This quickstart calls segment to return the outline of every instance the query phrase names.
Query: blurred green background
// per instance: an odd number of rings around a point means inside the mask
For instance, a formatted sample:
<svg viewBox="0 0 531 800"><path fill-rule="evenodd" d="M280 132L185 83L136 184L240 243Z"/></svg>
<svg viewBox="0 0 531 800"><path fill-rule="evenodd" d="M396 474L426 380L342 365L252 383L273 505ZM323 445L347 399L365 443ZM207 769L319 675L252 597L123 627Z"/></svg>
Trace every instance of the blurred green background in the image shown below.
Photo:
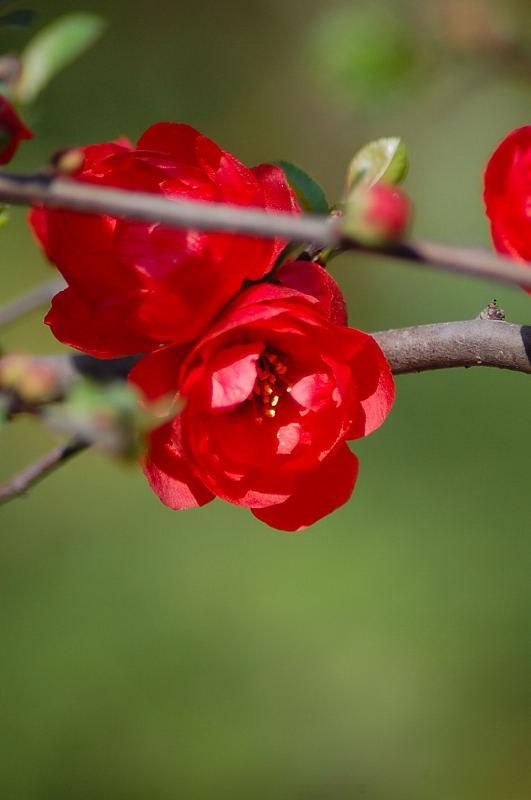
<svg viewBox="0 0 531 800"><path fill-rule="evenodd" d="M300 536L271 531L242 510L217 502L198 512L174 513L160 505L139 473L89 452L0 513L0 797L12 800L136 800L226 798L233 800L527 800L531 795L531 628L529 468L531 386L526 376L489 370L454 371L399 377L397 406L385 426L368 440L356 444L362 472L350 504ZM356 148L375 135L403 135L413 161L406 186L416 205L416 235L457 243L489 245L481 198L482 169L495 144L511 128L528 123L531 95L528 2L323 2L319 0L181 1L53 0L35 3L35 28L70 9L102 12L110 26L99 45L51 84L28 115L38 136L22 150L14 168L33 169L60 147L110 139L123 132L133 137L161 118L192 123L250 164L284 158L298 163L324 185L330 198L339 197L346 165ZM348 293L352 324L369 330L476 316L494 295L513 321L530 322L529 297L519 290L350 254L337 261L333 270ZM28 234L22 211L1 234L0 303L52 274ZM55 439L31 420L20 420L0 431L0 481L50 447ZM61 350L37 314L1 333L3 348L42 352ZM30 34L0 30L3 51L17 49Z"/></svg>

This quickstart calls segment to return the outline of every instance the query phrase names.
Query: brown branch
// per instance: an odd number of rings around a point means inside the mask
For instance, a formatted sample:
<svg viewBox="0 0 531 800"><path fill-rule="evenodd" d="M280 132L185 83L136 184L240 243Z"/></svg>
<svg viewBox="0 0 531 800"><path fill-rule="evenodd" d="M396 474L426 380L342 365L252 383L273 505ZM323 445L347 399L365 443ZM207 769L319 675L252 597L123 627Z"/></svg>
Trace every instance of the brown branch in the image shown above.
<svg viewBox="0 0 531 800"><path fill-rule="evenodd" d="M531 375L531 327L490 319L473 319L475 320L431 324L377 332L372 334L383 350L395 375L447 368L479 366L511 370ZM36 356L31 358L32 364L45 366L55 372L56 394L50 398L51 402L64 398L76 382L85 378L101 383L126 379L129 371L141 356L132 356L119 359L98 359L77 353L51 356ZM27 411L27 404L21 403L22 410ZM0 373L4 359L0 358Z"/></svg>
<svg viewBox="0 0 531 800"><path fill-rule="evenodd" d="M66 282L61 278L54 278L35 287L19 297L0 308L0 327L4 327L37 309L50 303L54 295L66 287Z"/></svg>
<svg viewBox="0 0 531 800"><path fill-rule="evenodd" d="M344 239L341 232L341 219L335 216L327 217L316 215L293 215L285 213L271 213L256 209L207 202L165 198L154 194L103 187L48 175L25 176L0 173L0 201L23 205L42 204L46 206L85 212L100 213L137 220L159 222L169 226L231 232L271 238L278 237L291 241L315 244L330 248L344 247L364 252L376 252L393 258L410 260L428 266L511 284L531 288L531 270L510 259L481 250L420 241L407 242L392 248L367 248L354 241Z"/></svg>
<svg viewBox="0 0 531 800"><path fill-rule="evenodd" d="M497 320L476 319L474 320L423 325L379 332L372 334L385 353L395 374L402 374L447 368L480 366L493 367L531 374L531 326L521 326Z"/></svg>
<svg viewBox="0 0 531 800"><path fill-rule="evenodd" d="M6 482L0 485L0 505L24 494L32 487L41 481L80 452L84 451L91 444L77 437L66 443L55 448L11 478Z"/></svg>
<svg viewBox="0 0 531 800"><path fill-rule="evenodd" d="M385 353L395 374L401 374L456 367L487 366L531 374L531 326L522 326L491 319L476 319L471 321L450 322L383 331L372 334ZM126 379L128 372L139 357L131 357L113 360L102 360L78 354L36 357L34 361L43 363L56 369L58 392L57 399L65 395L76 382L86 377L101 382ZM91 445L86 439L76 437L66 444L56 448L0 486L0 505L22 494L75 455ZM21 410L29 410L22 405Z"/></svg>
<svg viewBox="0 0 531 800"><path fill-rule="evenodd" d="M402 374L447 368L481 366L531 373L531 326L520 325L498 320L477 318L472 320L431 324L371 333L385 353L394 374ZM115 360L102 360L83 355L58 358L70 358L69 373L62 367L63 377L76 374L98 381L105 382L113 378L125 378L138 358L134 356Z"/></svg>

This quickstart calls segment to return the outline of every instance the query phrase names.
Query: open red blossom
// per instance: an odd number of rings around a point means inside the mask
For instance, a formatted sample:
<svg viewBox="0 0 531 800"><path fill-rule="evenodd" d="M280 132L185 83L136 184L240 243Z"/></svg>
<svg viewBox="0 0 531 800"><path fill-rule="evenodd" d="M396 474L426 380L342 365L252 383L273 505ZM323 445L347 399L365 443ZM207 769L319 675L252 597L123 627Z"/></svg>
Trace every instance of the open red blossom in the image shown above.
<svg viewBox="0 0 531 800"><path fill-rule="evenodd" d="M263 283L245 290L198 342L188 347L169 346L141 359L130 375L149 401L179 392L185 403L182 414L152 433L145 470L151 486L165 504L176 510L204 505L215 497L249 508L255 516L274 528L293 531L305 528L346 502L354 489L359 463L345 441L364 436L382 424L394 400L394 385L389 365L374 339L366 333L332 322L331 309L317 277L314 283L318 298L284 286ZM306 282L311 270L306 264Z"/></svg>
<svg viewBox="0 0 531 800"><path fill-rule="evenodd" d="M492 237L496 250L501 253L509 255L520 262L531 262L531 124L513 131L502 141L491 157L486 168L484 196L487 214L490 220Z"/></svg>
<svg viewBox="0 0 531 800"><path fill-rule="evenodd" d="M6 98L0 95L0 165L6 164L12 159L16 152L21 141L33 138L33 134L26 126L20 118L13 107Z"/></svg>
<svg viewBox="0 0 531 800"><path fill-rule="evenodd" d="M112 357L152 350L162 344L189 341L198 336L218 312L240 289L244 280L258 280L270 271L285 242L221 233L205 233L194 230L179 230L158 224L121 220L103 215L37 208L30 215L31 226L51 261L60 269L69 287L56 296L46 320L59 340L98 357ZM299 213L299 208L282 170L275 166L263 165L250 169L188 125L162 122L149 128L140 138L135 148L126 140L84 147L84 162L73 178L94 184L157 193L168 197L220 202L275 211Z"/></svg>

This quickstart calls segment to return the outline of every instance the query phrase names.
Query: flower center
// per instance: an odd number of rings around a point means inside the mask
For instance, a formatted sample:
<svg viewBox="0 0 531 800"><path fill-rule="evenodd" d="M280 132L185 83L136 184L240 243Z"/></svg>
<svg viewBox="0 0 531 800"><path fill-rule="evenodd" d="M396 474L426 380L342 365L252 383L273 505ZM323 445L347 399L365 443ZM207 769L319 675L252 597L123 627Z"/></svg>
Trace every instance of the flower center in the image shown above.
<svg viewBox="0 0 531 800"><path fill-rule="evenodd" d="M275 418L278 405L282 397L291 392L291 387L286 378L288 367L278 354L265 350L260 356L257 363L257 376L254 387L254 395L259 408L259 414L257 419L261 421L262 417Z"/></svg>

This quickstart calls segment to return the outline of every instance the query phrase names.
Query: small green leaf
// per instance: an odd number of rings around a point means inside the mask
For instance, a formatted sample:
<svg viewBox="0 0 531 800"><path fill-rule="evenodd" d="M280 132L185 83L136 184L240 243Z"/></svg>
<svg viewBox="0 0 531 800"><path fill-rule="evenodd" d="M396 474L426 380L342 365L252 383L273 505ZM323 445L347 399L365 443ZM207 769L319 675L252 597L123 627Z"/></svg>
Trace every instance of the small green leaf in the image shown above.
<svg viewBox="0 0 531 800"><path fill-rule="evenodd" d="M129 383L117 382L104 385L83 381L74 386L69 395L63 402L52 404L42 410L42 415L50 427L59 432L79 436L93 442L98 447L111 455L128 459L136 459L145 444L146 436L149 432L172 419L181 411L183 405L180 397L174 395L161 398L154 403L146 405L140 401L139 393Z"/></svg>
<svg viewBox="0 0 531 800"><path fill-rule="evenodd" d="M275 163L284 171L289 184L293 190L302 209L307 212L323 214L329 214L329 205L323 190L318 184L299 167L289 162L283 161L279 161Z"/></svg>
<svg viewBox="0 0 531 800"><path fill-rule="evenodd" d="M4 205L0 205L0 228L4 227L9 221L10 217L9 210L8 206Z"/></svg>
<svg viewBox="0 0 531 800"><path fill-rule="evenodd" d="M15 100L24 103L31 102L55 75L81 55L99 39L107 25L102 18L94 14L74 12L60 17L37 33L26 47L21 56L22 70L20 77L15 86Z"/></svg>
<svg viewBox="0 0 531 800"><path fill-rule="evenodd" d="M409 163L407 151L402 139L398 137L388 137L375 140L366 145L358 151L350 163L347 174L347 192L362 184L366 187L381 181L394 185L401 183L407 174Z"/></svg>

